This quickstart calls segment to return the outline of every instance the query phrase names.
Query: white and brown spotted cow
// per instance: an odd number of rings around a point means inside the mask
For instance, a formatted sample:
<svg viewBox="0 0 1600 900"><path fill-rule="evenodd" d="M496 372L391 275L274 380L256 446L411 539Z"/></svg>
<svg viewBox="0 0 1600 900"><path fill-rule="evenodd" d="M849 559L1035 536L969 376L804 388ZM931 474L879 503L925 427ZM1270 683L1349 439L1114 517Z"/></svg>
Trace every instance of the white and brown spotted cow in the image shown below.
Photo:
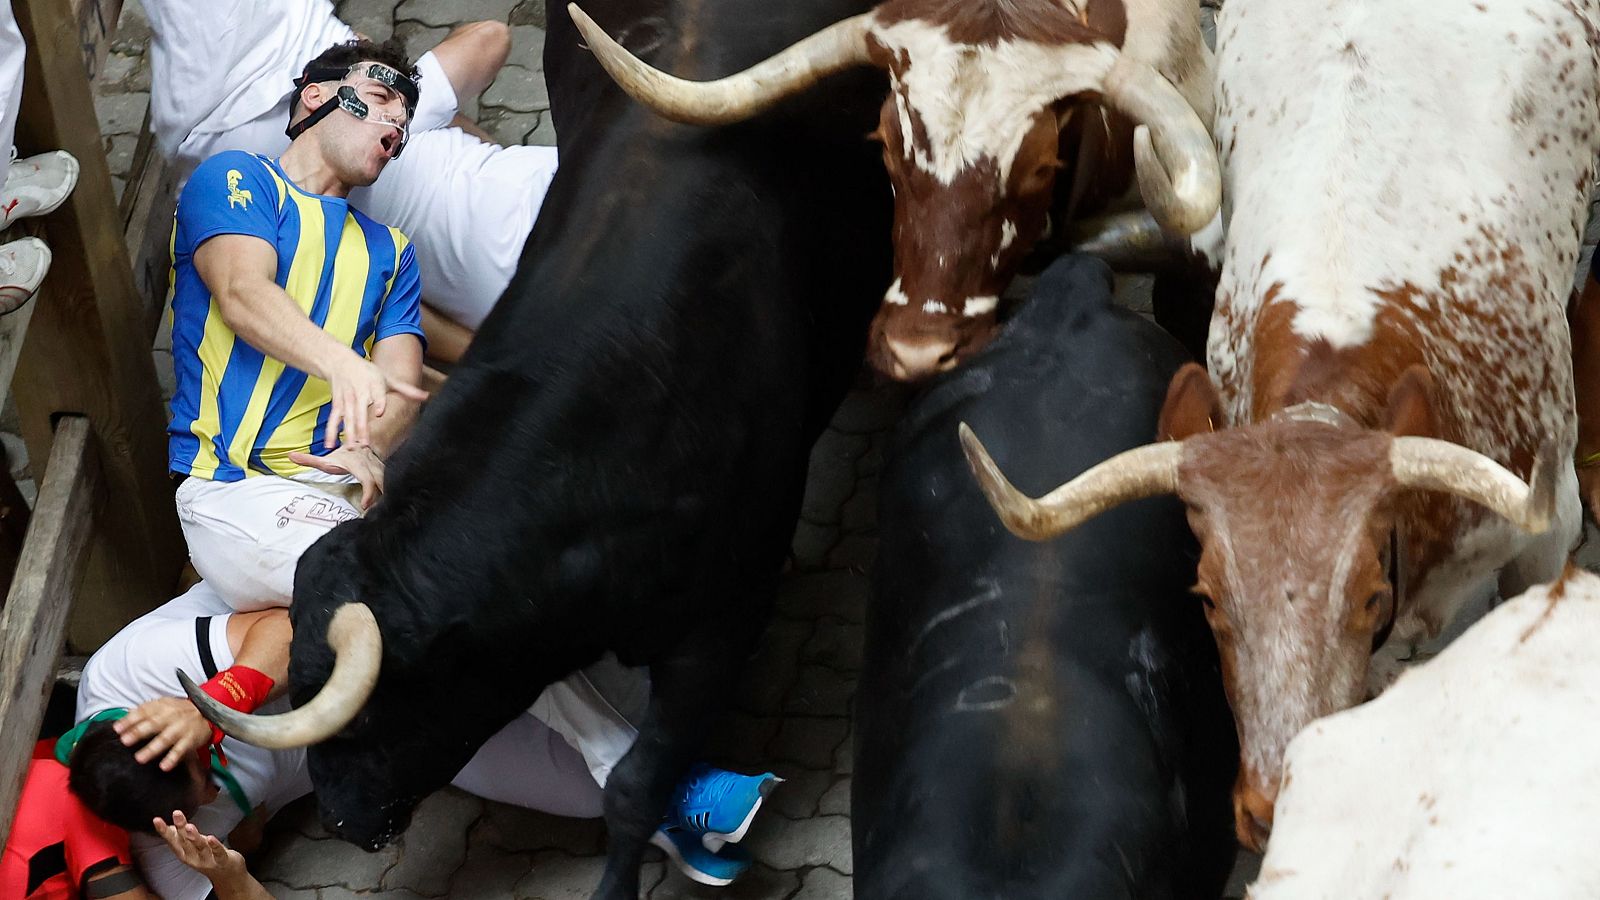
<svg viewBox="0 0 1600 900"><path fill-rule="evenodd" d="M1579 530L1580 511L1572 462L1575 433L1571 350L1564 316L1600 134L1599 0L1231 0L1218 19L1218 133L1224 168L1226 249L1209 344L1210 374L1193 366L1175 376L1162 418L1162 443L1141 448L1035 502L1015 493L971 440L972 457L1009 526L1028 537L1052 536L1119 502L1156 493L1179 493L1203 546L1197 586L1219 644L1243 755L1234 804L1241 841L1260 848L1270 830L1284 748L1306 723L1356 704L1368 694L1372 651L1392 635L1391 651L1437 633L1463 603L1501 587L1506 594L1556 575Z"/></svg>
<svg viewBox="0 0 1600 900"><path fill-rule="evenodd" d="M1592 898L1600 895L1600 716L1600 577L1575 570L1554 585L1538 587L1496 609L1429 662L1410 671L1370 704L1313 723L1289 744L1274 836L1249 900L1310 900L1384 897L1393 900L1504 900L1508 898Z"/></svg>
<svg viewBox="0 0 1600 900"><path fill-rule="evenodd" d="M1212 222L1219 206L1220 176L1206 129L1211 120L1211 65L1194 0L886 0L872 12L847 19L741 73L711 82L688 82L647 66L610 38L574 6L569 9L601 63L628 92L668 118L699 124L723 124L747 118L845 68L871 64L888 71L892 88L876 132L895 191L895 275L872 329L869 358L878 370L900 380L915 380L946 370L987 343L996 329L998 298L1044 231L1053 200L1061 193L1068 214L1086 211L1126 188L1131 155L1144 199L1163 226L1186 235ZM1057 191L1058 171L1071 164L1071 182ZM1135 133L1096 101L1142 126Z"/></svg>

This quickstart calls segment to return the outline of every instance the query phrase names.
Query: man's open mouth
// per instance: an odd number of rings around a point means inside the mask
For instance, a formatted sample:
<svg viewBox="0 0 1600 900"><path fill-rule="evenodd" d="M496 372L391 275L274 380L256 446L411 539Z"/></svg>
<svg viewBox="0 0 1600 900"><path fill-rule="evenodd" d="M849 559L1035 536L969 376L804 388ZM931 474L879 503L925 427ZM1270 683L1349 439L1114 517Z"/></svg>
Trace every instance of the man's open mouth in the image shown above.
<svg viewBox="0 0 1600 900"><path fill-rule="evenodd" d="M392 132L380 138L380 144L385 154L391 158L395 155L395 150L399 142L399 134Z"/></svg>

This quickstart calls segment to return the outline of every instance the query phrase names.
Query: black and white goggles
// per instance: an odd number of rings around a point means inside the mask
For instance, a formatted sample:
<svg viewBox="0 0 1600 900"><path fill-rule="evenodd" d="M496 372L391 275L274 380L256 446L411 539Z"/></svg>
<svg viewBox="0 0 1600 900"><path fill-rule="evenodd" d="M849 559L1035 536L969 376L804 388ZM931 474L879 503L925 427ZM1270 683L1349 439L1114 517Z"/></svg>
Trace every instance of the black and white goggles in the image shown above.
<svg viewBox="0 0 1600 900"><path fill-rule="evenodd" d="M390 156L397 159L409 137L409 123L415 112L419 96L418 80L387 65L374 62L361 62L347 68L335 67L307 68L295 83L295 101L291 106L291 117L307 85L330 81L355 82L341 85L333 102L327 103L304 119L286 129L287 136L292 140L320 121L338 107L359 120L392 127L400 132L400 139ZM370 105L360 98L360 89L366 86L363 82L373 82L400 98L405 110L403 118L387 113L373 114Z"/></svg>

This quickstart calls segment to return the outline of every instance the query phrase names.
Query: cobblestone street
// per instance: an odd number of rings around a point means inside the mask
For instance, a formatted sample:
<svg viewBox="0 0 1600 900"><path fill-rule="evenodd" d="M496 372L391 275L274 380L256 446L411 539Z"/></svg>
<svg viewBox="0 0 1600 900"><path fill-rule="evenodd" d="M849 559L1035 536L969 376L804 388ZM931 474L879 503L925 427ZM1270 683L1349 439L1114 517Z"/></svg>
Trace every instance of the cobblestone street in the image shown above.
<svg viewBox="0 0 1600 900"><path fill-rule="evenodd" d="M791 567L780 587L776 616L732 697L732 711L710 744L709 761L745 772L773 771L787 780L772 795L744 844L757 860L754 870L729 889L704 888L685 879L652 848L644 872L645 897L719 897L728 900L826 900L851 897L851 719L870 584L868 574L877 550L876 486L886 440L906 397L898 388L853 391L814 450L801 521L794 536ZM451 788L426 799L404 837L372 855L328 836L318 825L310 797L293 805L276 818L253 868L279 899L336 900L343 898L586 898L600 879L605 831L600 821L551 817L482 800ZM398 35L413 56L439 42L456 24L483 19L503 20L512 27L513 47L508 65L481 96L461 100L462 112L503 143L555 144L541 64L547 0L341 0L338 13L354 28L375 40ZM115 185L120 195L129 174L149 102L148 23L137 1L122 10L116 41L96 84L96 107ZM173 392L170 340L163 331L154 349L165 397ZM1258 859L1243 859L1228 896L1238 898ZM1592 223L1583 265L1592 249L1596 229ZM1138 295L1141 283L1130 279L1125 286Z"/></svg>

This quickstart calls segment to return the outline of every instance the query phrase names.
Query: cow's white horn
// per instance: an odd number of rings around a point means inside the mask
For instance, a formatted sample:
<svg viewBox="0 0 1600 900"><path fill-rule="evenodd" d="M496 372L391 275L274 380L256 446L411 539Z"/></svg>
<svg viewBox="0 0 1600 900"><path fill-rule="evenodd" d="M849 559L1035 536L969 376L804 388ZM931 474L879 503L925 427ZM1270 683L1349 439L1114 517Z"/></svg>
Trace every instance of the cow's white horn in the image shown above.
<svg viewBox="0 0 1600 900"><path fill-rule="evenodd" d="M1095 466L1036 501L1021 493L1008 481L968 425L960 423L959 432L963 450L983 492L1007 529L1020 538L1037 541L1049 540L1116 506L1143 498L1177 492L1183 450L1181 442L1171 441L1147 445L1123 452Z"/></svg>
<svg viewBox="0 0 1600 900"><path fill-rule="evenodd" d="M1158 222L1165 228L1182 235L1190 235L1205 227L1219 211L1222 191L1220 165L1209 132L1198 114L1166 78L1148 65L1122 55L1107 74L1100 89L1109 104L1139 124L1134 136L1136 173L1142 197Z"/></svg>
<svg viewBox="0 0 1600 900"><path fill-rule="evenodd" d="M308 703L290 712L274 715L248 715L223 706L201 691L196 683L183 671L177 672L183 687L203 715L230 736L254 746L275 750L302 747L321 742L337 733L359 712L372 692L378 678L382 656L382 637L370 609L362 603L346 603L335 612L328 628L328 641L335 654L335 663L326 684Z"/></svg>
<svg viewBox="0 0 1600 900"><path fill-rule="evenodd" d="M666 118L694 125L723 125L748 119L787 97L800 92L833 73L870 63L866 39L872 28L872 13L865 13L837 22L742 72L709 82L695 82L672 76L646 64L616 42L575 4L567 5L571 18L601 65L625 92Z"/></svg>
<svg viewBox="0 0 1600 900"><path fill-rule="evenodd" d="M1071 252L1083 253L1098 257L1119 271L1137 271L1154 270L1186 257L1188 243L1173 238L1156 220L1147 209L1110 214L1069 223L1066 229L1066 242Z"/></svg>
<svg viewBox="0 0 1600 900"><path fill-rule="evenodd" d="M1548 530L1554 518L1560 456L1554 443L1546 443L1536 458L1530 486L1495 461L1475 451L1447 441L1423 437L1404 436L1394 438L1389 455L1395 480L1404 487L1446 492L1475 502L1499 514L1528 533L1538 534Z"/></svg>

